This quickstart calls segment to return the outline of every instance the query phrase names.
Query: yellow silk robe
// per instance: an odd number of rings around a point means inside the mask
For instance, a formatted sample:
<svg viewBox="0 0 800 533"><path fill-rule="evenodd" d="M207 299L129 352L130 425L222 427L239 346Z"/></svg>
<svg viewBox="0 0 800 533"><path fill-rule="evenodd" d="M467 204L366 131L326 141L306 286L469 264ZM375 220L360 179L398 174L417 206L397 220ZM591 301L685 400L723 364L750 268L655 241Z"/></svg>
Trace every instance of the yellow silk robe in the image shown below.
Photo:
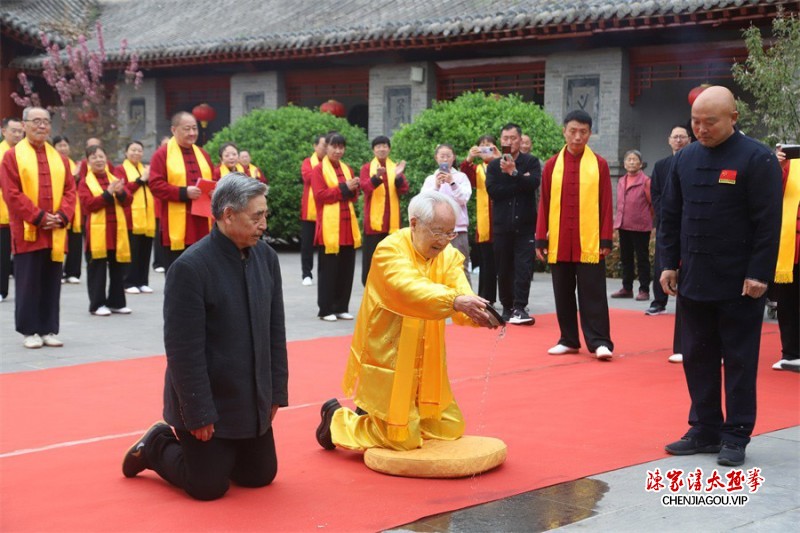
<svg viewBox="0 0 800 533"><path fill-rule="evenodd" d="M344 393L352 397L358 406L387 423L388 436L393 442L408 438L409 409L416 395L420 418L438 419L453 400L447 373L444 340L445 319L451 317L456 324L475 325L465 314L454 312L453 303L457 295L474 294L464 274L464 256L452 246L448 246L432 260L427 260L413 248L410 228L404 228L385 238L376 248L358 316L343 384ZM420 369L419 392L412 390L416 365Z"/></svg>

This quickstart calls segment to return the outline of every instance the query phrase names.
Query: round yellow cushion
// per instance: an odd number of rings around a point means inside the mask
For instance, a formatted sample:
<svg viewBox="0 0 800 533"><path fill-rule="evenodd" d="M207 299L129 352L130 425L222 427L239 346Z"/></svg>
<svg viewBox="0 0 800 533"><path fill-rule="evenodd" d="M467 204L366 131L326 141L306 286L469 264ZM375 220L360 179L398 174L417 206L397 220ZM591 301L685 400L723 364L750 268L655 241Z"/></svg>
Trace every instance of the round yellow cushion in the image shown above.
<svg viewBox="0 0 800 533"><path fill-rule="evenodd" d="M492 469L504 463L507 453L507 445L497 438L478 436L464 436L455 441L433 440L425 440L422 448L406 451L397 451L380 448L370 448L364 454L364 461L367 467L377 472L404 477L439 478L454 478L472 476Z"/></svg>

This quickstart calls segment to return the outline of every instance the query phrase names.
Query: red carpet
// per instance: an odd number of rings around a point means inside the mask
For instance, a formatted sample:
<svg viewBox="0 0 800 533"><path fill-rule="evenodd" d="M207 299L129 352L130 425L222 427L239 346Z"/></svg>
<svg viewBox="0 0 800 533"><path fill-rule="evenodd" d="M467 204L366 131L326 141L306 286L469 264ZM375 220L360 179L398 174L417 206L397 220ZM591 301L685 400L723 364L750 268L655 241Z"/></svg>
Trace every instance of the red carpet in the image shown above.
<svg viewBox="0 0 800 533"><path fill-rule="evenodd" d="M663 445L684 432L689 401L680 365L667 364L671 341L672 317L647 317L639 312L612 311L612 333L616 343L614 362L601 364L585 353L556 357L546 355L546 349L558 339L554 315L539 316L533 328L510 328L506 337L498 341L495 333L470 328L448 327L448 355L454 391L467 420L467 433L499 437L509 445L508 460L500 469L475 478L458 480L418 480L389 477L367 470L357 453L323 451L313 438L321 402L337 394L350 338L330 338L290 343L290 408L280 412L275 422L280 468L274 485L256 491L233 487L225 498L215 502L195 502L148 472L132 480L121 477L121 456L136 436L118 436L143 430L160 415L164 357L102 363L0 376L0 531L373 531L403 524L424 516L474 505L549 485L664 457ZM784 400L797 395L797 375L769 370L780 349L777 326L766 324L762 340L757 434L800 424L796 403Z"/></svg>

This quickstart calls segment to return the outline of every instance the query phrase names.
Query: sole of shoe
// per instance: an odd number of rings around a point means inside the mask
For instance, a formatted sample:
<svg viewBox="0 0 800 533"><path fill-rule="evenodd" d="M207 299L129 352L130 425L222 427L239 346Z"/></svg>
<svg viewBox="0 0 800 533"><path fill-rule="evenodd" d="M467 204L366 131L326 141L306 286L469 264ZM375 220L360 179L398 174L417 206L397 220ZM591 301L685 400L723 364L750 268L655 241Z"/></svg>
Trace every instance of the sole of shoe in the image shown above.
<svg viewBox="0 0 800 533"><path fill-rule="evenodd" d="M651 310L649 309L645 311L645 314L649 316L656 316L664 314L666 314L666 309Z"/></svg>
<svg viewBox="0 0 800 533"><path fill-rule="evenodd" d="M320 411L321 420L316 432L316 438L319 444L326 450L333 450L337 447L332 442L328 443L324 436L326 429L330 434L330 425L334 411L342 407L336 398L324 402ZM332 412L330 416L328 416L328 411Z"/></svg>
<svg viewBox="0 0 800 533"><path fill-rule="evenodd" d="M740 460L733 460L726 458L718 458L717 460L717 464L723 466L740 466L745 463L745 459L744 458Z"/></svg>
<svg viewBox="0 0 800 533"><path fill-rule="evenodd" d="M568 348L565 350L561 350L549 349L547 353L550 355L558 356L559 355L575 354L579 353L579 349L575 348Z"/></svg>
<svg viewBox="0 0 800 533"><path fill-rule="evenodd" d="M686 450L680 450L670 449L669 445L665 446L665 450L668 454L678 456L685 456L698 454L705 453L718 453L721 449L721 445L710 445L700 446L694 449Z"/></svg>
<svg viewBox="0 0 800 533"><path fill-rule="evenodd" d="M613 354L595 354L596 358L601 361L608 361L612 360L613 356Z"/></svg>

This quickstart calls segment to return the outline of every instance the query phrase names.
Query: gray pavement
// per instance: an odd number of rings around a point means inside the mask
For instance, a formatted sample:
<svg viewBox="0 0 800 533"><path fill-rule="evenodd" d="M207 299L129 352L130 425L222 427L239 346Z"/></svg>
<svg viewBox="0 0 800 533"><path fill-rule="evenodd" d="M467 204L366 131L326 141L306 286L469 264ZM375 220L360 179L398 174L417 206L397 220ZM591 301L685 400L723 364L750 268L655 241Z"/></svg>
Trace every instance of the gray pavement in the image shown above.
<svg viewBox="0 0 800 533"><path fill-rule="evenodd" d="M743 492L750 500L742 507L692 507L662 506L663 491L657 494L645 491L647 473L658 468L662 474L677 467L687 472L700 466L708 476L715 467L723 474L731 469L716 466L714 455L671 457L549 487L462 510L426 518L391 531L470 532L497 531L542 531L555 529L597 531L685 531L689 529L709 531L796 531L800 518L800 492L796 489L800 476L800 426L755 437L748 448L748 461L743 468L760 467L765 483L756 493ZM65 342L65 347L28 350L22 347L22 337L14 331L14 298L13 279L9 298L0 304L0 373L21 372L101 361L145 357L164 353L162 333L162 306L164 275L151 272L150 284L156 291L150 295L128 295L128 305L134 312L128 316L95 317L89 314L85 278L80 285L62 285L60 338ZM353 321L323 322L316 318L316 286L305 287L300 284L299 253L280 252L289 341L352 334ZM554 312L550 276L536 273L531 292L531 315ZM361 301L360 260L358 256L350 311L355 314ZM649 303L630 300L608 300L613 307L644 311ZM620 288L620 280L608 280L608 294ZM800 396L786 399L800 406ZM673 302L670 298L669 312L673 312ZM772 359L777 354L762 354Z"/></svg>

